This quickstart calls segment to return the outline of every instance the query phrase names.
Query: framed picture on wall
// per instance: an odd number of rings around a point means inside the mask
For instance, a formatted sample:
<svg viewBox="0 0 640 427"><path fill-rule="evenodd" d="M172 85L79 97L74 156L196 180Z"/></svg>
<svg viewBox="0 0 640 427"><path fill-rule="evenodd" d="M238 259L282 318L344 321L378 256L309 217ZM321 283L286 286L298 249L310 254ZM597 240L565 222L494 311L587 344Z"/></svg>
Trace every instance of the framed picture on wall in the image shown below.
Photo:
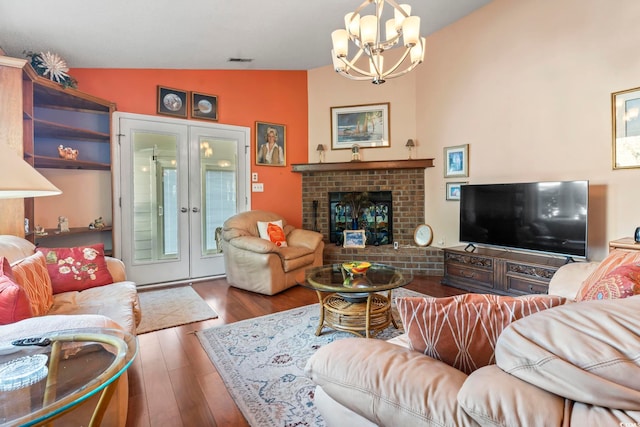
<svg viewBox="0 0 640 427"><path fill-rule="evenodd" d="M468 177L469 148L469 144L454 146L444 148L444 178L453 177Z"/></svg>
<svg viewBox="0 0 640 427"><path fill-rule="evenodd" d="M389 113L390 107L389 103L361 105L339 107L331 107L331 119L332 149L350 149L356 144L360 147L390 147L390 142L389 138L390 130Z"/></svg>
<svg viewBox="0 0 640 427"><path fill-rule="evenodd" d="M271 166L286 166L286 129L285 125L262 122L256 122L255 137L256 165Z"/></svg>
<svg viewBox="0 0 640 427"><path fill-rule="evenodd" d="M188 103L187 91L167 87L159 86L157 88L157 113L160 114L183 118L187 118L187 101Z"/></svg>
<svg viewBox="0 0 640 427"><path fill-rule="evenodd" d="M191 92L191 118L198 119L202 119L216 121L218 120L218 98L214 95L209 95L195 92Z"/></svg>
<svg viewBox="0 0 640 427"><path fill-rule="evenodd" d="M612 93L612 108L613 142L613 169L637 168L640 167L640 87L628 90Z"/></svg>
<svg viewBox="0 0 640 427"><path fill-rule="evenodd" d="M451 201L459 201L460 199L461 185L467 184L467 182L447 182L446 185L446 200Z"/></svg>

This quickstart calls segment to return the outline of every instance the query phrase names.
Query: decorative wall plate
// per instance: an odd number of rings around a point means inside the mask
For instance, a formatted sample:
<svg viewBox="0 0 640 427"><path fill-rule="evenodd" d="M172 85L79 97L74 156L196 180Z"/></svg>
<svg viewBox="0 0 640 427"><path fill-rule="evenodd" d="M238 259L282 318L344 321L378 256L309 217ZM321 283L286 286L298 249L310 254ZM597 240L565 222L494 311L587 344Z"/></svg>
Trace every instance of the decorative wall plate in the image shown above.
<svg viewBox="0 0 640 427"><path fill-rule="evenodd" d="M422 225L417 226L414 232L414 239L415 243L419 246L429 246L433 239L433 233L432 229L429 225L425 224L420 224Z"/></svg>

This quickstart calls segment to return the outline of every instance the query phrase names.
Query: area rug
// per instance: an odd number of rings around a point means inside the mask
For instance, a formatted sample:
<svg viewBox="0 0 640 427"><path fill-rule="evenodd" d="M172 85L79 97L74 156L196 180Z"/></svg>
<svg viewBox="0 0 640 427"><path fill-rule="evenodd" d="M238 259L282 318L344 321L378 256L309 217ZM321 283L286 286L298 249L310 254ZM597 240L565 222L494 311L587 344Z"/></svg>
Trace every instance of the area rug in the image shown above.
<svg viewBox="0 0 640 427"><path fill-rule="evenodd" d="M242 413L252 427L314 426L322 427L326 424L313 404L312 396L315 386L304 374L305 363L315 351L328 343L354 335L325 328L319 337L315 335L319 319L319 303L199 331L196 334ZM391 326L376 336L380 339L389 339L403 332ZM425 296L422 294L401 288L393 291L393 298L400 296ZM400 323L396 312L394 318Z"/></svg>
<svg viewBox="0 0 640 427"><path fill-rule="evenodd" d="M158 330L200 321L218 317L217 313L189 286L176 287L148 290L139 290L138 294L140 302L142 317L141 323L137 328L137 334L141 334Z"/></svg>

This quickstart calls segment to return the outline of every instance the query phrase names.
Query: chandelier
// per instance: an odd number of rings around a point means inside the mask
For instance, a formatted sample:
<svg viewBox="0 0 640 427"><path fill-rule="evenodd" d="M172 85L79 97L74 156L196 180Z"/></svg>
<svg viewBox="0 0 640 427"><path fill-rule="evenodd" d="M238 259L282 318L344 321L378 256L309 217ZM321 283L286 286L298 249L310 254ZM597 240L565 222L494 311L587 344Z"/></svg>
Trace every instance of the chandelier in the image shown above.
<svg viewBox="0 0 640 427"><path fill-rule="evenodd" d="M407 4L398 4L393 0L365 0L354 12L345 15L345 29L335 30L332 34L333 49L332 56L335 71L348 78L355 80L367 80L372 79L373 84L382 84L387 79L398 77L410 72L424 60L425 37L420 37L420 17L411 15L411 6ZM393 9L393 17L384 22L385 36L383 40L381 31L384 6L387 2ZM396 46L396 51L401 51L399 44L401 37L403 42L404 51L398 57L385 55ZM353 42L358 50L352 58L348 59L349 41ZM360 12L370 5L375 6L375 14L361 16ZM391 67L385 68L385 62L392 63Z"/></svg>

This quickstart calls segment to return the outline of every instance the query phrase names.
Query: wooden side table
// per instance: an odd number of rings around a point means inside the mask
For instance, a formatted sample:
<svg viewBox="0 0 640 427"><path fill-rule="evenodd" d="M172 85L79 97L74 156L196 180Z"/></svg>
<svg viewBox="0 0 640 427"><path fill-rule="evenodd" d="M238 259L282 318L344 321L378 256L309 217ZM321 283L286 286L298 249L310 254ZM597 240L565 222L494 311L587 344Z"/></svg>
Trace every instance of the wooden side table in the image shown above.
<svg viewBox="0 0 640 427"><path fill-rule="evenodd" d="M640 250L640 243L636 243L632 237L627 237L615 240L609 242L609 252L615 249L636 250Z"/></svg>

